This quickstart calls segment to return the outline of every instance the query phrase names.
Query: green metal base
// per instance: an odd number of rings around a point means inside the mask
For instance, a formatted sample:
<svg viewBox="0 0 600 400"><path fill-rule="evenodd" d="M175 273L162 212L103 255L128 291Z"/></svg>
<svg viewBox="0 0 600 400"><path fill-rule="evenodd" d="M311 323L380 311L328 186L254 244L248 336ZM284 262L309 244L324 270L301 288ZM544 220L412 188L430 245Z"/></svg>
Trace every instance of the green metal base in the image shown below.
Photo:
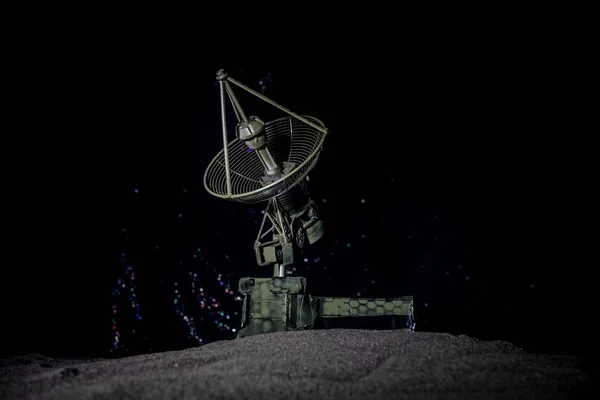
<svg viewBox="0 0 600 400"><path fill-rule="evenodd" d="M306 293L306 279L302 277L275 277L273 278L241 278L240 283L240 291L243 295L242 326L237 338L264 333L313 329L353 328L358 329L391 329L403 331L414 331L413 296L393 298L314 297Z"/></svg>

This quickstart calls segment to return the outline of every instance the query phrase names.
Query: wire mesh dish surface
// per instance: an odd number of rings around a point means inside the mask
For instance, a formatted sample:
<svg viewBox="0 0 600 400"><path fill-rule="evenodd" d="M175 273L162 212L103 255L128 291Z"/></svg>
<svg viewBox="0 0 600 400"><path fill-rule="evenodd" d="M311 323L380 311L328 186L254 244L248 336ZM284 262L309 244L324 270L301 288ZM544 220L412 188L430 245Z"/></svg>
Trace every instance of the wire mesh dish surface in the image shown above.
<svg viewBox="0 0 600 400"><path fill-rule="evenodd" d="M326 134L293 117L284 117L265 124L267 140L267 146L274 160L281 166L286 162L294 163L295 167L287 174L277 181L265 185L262 180L264 167L258 155L247 147L245 143L236 138L227 145L228 150L231 184L231 196L228 195L227 190L224 149L218 153L208 166L204 176L204 185L208 192L217 197L245 203L257 203L281 195L299 183L315 165L318 159ZM318 125L324 127L323 123L318 119L308 116L303 117Z"/></svg>

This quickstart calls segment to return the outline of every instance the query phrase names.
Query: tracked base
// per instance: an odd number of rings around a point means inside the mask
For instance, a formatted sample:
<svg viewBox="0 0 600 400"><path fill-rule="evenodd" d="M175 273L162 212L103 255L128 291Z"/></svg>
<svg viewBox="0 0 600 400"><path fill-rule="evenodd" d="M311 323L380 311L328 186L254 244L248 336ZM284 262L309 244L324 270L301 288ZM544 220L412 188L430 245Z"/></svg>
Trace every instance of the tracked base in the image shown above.
<svg viewBox="0 0 600 400"><path fill-rule="evenodd" d="M393 298L314 297L306 292L306 277L274 277L272 278L241 278L239 288L243 295L242 326L237 338L266 333L312 329L387 329L412 332L415 328L413 302L412 296Z"/></svg>

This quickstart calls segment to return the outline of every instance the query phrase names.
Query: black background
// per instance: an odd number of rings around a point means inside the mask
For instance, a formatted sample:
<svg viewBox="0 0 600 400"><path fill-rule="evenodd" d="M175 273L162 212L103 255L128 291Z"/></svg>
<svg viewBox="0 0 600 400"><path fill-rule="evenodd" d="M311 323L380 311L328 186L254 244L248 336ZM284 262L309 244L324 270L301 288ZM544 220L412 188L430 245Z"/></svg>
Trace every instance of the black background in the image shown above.
<svg viewBox="0 0 600 400"><path fill-rule="evenodd" d="M222 146L216 71L221 68L252 88L270 72L273 81L266 94L293 111L322 119L331 131L321 159L311 177L314 198L328 200L322 207L328 236L311 251L320 256L335 248L337 257L312 285L317 294L356 296L356 288L376 280L370 296L414 295L418 330L463 333L486 339L510 340L536 351L581 353L586 333L584 276L573 243L581 231L572 227L576 184L568 170L574 157L566 145L569 123L568 82L556 79L562 69L550 47L525 42L513 47L487 41L433 46L399 45L324 48L322 53L280 59L266 51L240 51L233 60L183 45L122 39L107 43L102 39L64 44L38 37L34 47L28 47L11 82L15 89L8 112L12 120L6 135L7 182L5 216L8 241L4 253L3 354L39 352L71 356L105 355L110 345L110 290L120 272L120 255L126 246L131 263L137 267L150 335L159 351L179 347L180 322L170 310L163 282L174 279L176 262L189 248L201 244L215 258L228 251L236 261L221 267L240 276L255 270L251 244L257 229L244 207L208 196L202 185L203 169ZM239 100L256 114L271 116L272 108L240 93ZM368 241L343 254L345 242L366 232ZM121 229L126 226L131 241L124 245ZM183 208L185 219L175 217ZM359 274L368 264L370 273Z"/></svg>

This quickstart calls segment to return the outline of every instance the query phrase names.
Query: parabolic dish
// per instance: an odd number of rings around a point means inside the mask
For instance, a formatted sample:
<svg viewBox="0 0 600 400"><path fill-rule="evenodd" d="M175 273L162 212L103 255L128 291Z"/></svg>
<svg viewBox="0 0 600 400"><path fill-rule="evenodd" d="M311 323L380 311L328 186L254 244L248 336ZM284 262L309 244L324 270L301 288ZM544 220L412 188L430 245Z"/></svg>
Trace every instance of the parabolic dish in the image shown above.
<svg viewBox="0 0 600 400"><path fill-rule="evenodd" d="M245 203L257 203L281 195L299 183L315 165L318 159L326 134L293 117L284 117L265 124L267 140L267 147L276 162L283 168L283 162L295 163L294 168L278 180L265 185L262 179L265 168L256 152L249 149L245 143L236 138L227 145L228 150L231 184L231 197L227 192L227 187L224 150L220 151L213 159L207 168L204 177L204 185L208 192L217 197ZM308 116L303 117L320 126L324 127L323 123L318 119Z"/></svg>

